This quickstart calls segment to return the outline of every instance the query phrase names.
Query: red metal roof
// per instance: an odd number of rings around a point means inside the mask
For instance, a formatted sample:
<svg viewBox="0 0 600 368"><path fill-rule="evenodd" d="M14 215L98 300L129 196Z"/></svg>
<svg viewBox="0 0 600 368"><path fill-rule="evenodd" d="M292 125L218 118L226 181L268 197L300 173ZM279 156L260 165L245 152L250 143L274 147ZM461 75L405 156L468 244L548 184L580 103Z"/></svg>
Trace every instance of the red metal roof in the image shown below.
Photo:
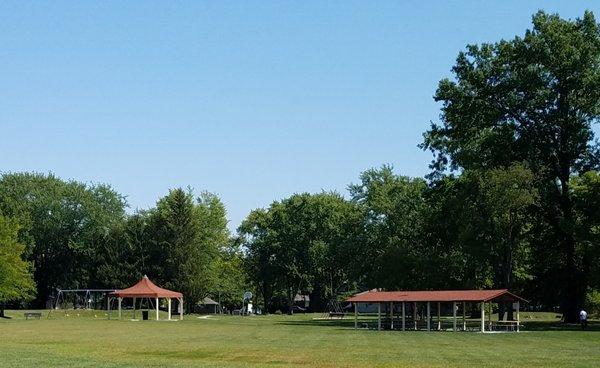
<svg viewBox="0 0 600 368"><path fill-rule="evenodd" d="M182 293L169 290L165 289L159 287L149 280L147 276L144 276L138 283L128 288L122 290L118 290L110 294L119 297L134 297L149 298L147 297L156 298L179 298L184 297Z"/></svg>
<svg viewBox="0 0 600 368"><path fill-rule="evenodd" d="M494 290L451 290L429 291L374 291L361 293L347 299L348 302L428 302L486 302L494 300L499 301L522 301L526 302L526 300L510 292L506 289L498 289Z"/></svg>

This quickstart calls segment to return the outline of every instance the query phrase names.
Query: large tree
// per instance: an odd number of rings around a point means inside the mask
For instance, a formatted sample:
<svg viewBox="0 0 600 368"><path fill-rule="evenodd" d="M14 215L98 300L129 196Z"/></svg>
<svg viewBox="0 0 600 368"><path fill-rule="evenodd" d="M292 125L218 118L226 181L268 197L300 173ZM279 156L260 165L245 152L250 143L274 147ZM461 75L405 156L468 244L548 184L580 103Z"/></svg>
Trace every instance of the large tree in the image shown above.
<svg viewBox="0 0 600 368"><path fill-rule="evenodd" d="M515 161L528 163L536 178L541 200L538 223L551 233L540 246L561 254L552 270L559 278L554 286L561 298L561 306L565 321L577 321L577 309L584 301L585 279L577 251L574 230L575 220L570 182L572 175L596 165L596 151L592 145L593 133L590 125L597 122L600 114L600 28L591 12L586 12L581 19L567 20L540 11L533 18L533 28L520 37L491 44L470 45L465 52L460 53L453 68L454 80L444 79L440 83L434 99L442 103L441 124L434 124L425 135L424 146L437 154L432 166L435 174L442 174L448 169L478 169L508 166Z"/></svg>
<svg viewBox="0 0 600 368"><path fill-rule="evenodd" d="M22 244L18 241L18 234L19 226L14 219L10 219L0 214L0 317L4 317L4 307L6 302L27 299L31 297L35 292L35 287L30 270L31 265L22 258L26 246Z"/></svg>

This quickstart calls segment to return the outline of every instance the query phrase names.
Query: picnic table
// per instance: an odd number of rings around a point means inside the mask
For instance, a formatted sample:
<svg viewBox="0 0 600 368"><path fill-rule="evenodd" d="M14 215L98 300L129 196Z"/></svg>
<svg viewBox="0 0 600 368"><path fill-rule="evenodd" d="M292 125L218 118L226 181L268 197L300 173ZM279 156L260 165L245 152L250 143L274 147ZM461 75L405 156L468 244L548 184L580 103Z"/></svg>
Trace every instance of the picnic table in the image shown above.
<svg viewBox="0 0 600 368"><path fill-rule="evenodd" d="M34 317L38 319L40 319L42 315L42 313L38 312L26 312L25 311L24 316L26 319L27 320Z"/></svg>

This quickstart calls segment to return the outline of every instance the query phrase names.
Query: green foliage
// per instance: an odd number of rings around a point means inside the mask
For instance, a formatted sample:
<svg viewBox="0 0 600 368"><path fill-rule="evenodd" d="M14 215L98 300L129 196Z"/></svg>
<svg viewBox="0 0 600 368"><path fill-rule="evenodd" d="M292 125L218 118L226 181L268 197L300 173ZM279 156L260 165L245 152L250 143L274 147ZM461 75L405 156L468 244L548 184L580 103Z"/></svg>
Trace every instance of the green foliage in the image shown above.
<svg viewBox="0 0 600 368"><path fill-rule="evenodd" d="M3 307L6 302L27 299L33 296L35 292L35 284L32 279L30 271L31 265L22 258L26 246L18 242L18 233L19 227L17 223L14 219L10 219L0 214L0 304L3 313Z"/></svg>

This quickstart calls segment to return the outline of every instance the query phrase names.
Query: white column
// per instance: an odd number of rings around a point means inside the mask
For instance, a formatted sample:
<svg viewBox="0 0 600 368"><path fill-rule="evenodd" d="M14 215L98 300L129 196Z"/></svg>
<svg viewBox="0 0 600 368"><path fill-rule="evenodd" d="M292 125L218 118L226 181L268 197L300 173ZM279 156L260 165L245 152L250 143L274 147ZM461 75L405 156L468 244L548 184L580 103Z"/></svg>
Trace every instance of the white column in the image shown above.
<svg viewBox="0 0 600 368"><path fill-rule="evenodd" d="M183 301L183 297L181 297L180 300L180 319L182 322L183 318L183 314L184 308Z"/></svg>
<svg viewBox="0 0 600 368"><path fill-rule="evenodd" d="M454 301L452 306L453 310L453 331L456 332L457 330L457 303L455 302Z"/></svg>
<svg viewBox="0 0 600 368"><path fill-rule="evenodd" d="M405 331L405 302L402 302L402 331Z"/></svg>
<svg viewBox="0 0 600 368"><path fill-rule="evenodd" d="M110 319L111 315L111 307L110 303L111 299L110 297L107 297L107 309L108 319Z"/></svg>
<svg viewBox="0 0 600 368"><path fill-rule="evenodd" d="M168 301L168 320L171 320L171 299L169 296Z"/></svg>
<svg viewBox="0 0 600 368"><path fill-rule="evenodd" d="M381 330L381 304L379 301L378 306L378 330Z"/></svg>
<svg viewBox="0 0 600 368"><path fill-rule="evenodd" d="M121 306L122 300L122 299L120 296L118 299L118 314L120 320L122 316Z"/></svg>
<svg viewBox="0 0 600 368"><path fill-rule="evenodd" d="M483 302L481 302L481 332L485 332L485 303Z"/></svg>
<svg viewBox="0 0 600 368"><path fill-rule="evenodd" d="M157 297L155 301L156 301L156 319L158 322L159 318L159 298Z"/></svg>
<svg viewBox="0 0 600 368"><path fill-rule="evenodd" d="M358 304L356 301L354 304L354 328L357 329L357 325L358 309Z"/></svg>
<svg viewBox="0 0 600 368"><path fill-rule="evenodd" d="M414 329L416 332L417 328L417 302L414 302L413 309L413 317Z"/></svg>
<svg viewBox="0 0 600 368"><path fill-rule="evenodd" d="M517 323L516 330L518 333L520 329L519 323L520 325L520 301L517 301L516 304L516 319Z"/></svg>
<svg viewBox="0 0 600 368"><path fill-rule="evenodd" d="M488 318L489 324L489 331L492 331L492 303L490 300L489 305L489 314Z"/></svg>
<svg viewBox="0 0 600 368"><path fill-rule="evenodd" d="M462 302L462 317L463 327L463 331L466 331L466 303L464 302Z"/></svg>
<svg viewBox="0 0 600 368"><path fill-rule="evenodd" d="M394 325L393 320L394 320L393 307L393 302L391 302L389 303L390 311L390 329L392 330L394 329Z"/></svg>
<svg viewBox="0 0 600 368"><path fill-rule="evenodd" d="M133 300L133 319L137 318L136 317L136 297L134 297Z"/></svg>
<svg viewBox="0 0 600 368"><path fill-rule="evenodd" d="M429 331L431 330L430 325L430 316L431 318L430 311L430 302L427 302L427 331Z"/></svg>
<svg viewBox="0 0 600 368"><path fill-rule="evenodd" d="M441 309L441 304L439 301L437 304L437 329L438 331L441 330L441 321L440 317Z"/></svg>

